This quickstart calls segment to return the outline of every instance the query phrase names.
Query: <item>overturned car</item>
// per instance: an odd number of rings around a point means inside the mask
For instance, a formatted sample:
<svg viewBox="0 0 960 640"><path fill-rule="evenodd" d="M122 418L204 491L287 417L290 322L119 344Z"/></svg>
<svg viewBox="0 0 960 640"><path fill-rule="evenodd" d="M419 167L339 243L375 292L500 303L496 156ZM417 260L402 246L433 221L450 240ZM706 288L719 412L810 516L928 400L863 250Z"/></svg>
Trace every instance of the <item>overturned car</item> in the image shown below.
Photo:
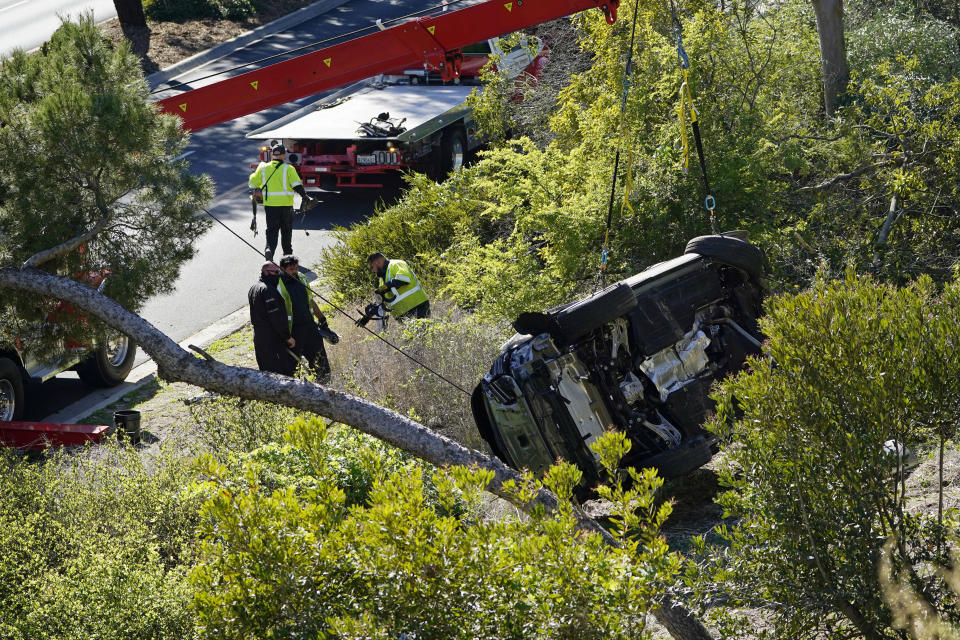
<svg viewBox="0 0 960 640"><path fill-rule="evenodd" d="M586 298L543 313L524 313L513 324L517 331L473 393L472 410L480 432L497 456L514 468L542 472L559 457L575 463L584 473L583 486L592 488L600 478L600 465L589 445L608 428L623 431L633 444L623 466L656 467L665 478L683 475L707 463L716 449L716 438L700 427L712 407L709 392L713 382L740 369L748 355L760 352L762 338L757 321L762 309L764 257L759 249L747 241L742 231L691 239L683 256L658 264Z"/></svg>

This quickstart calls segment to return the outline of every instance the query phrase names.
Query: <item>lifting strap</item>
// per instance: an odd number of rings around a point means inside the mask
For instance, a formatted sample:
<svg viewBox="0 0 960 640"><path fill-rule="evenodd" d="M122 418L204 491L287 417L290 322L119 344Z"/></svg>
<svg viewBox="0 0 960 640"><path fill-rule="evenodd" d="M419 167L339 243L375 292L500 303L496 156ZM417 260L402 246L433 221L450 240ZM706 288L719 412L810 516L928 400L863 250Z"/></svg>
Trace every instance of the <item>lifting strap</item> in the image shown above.
<svg viewBox="0 0 960 640"><path fill-rule="evenodd" d="M680 121L681 135L681 141L684 153L684 174L689 171L689 146L686 128L686 119L688 112L706 193L704 204L709 214L710 225L713 233L717 233L717 228L715 212L716 203L710 187L696 109L693 103L692 95L689 83L689 59L682 42L682 29L672 0L670 6L676 39L678 60L682 71L682 83L679 91L680 95L680 104L677 109Z"/></svg>

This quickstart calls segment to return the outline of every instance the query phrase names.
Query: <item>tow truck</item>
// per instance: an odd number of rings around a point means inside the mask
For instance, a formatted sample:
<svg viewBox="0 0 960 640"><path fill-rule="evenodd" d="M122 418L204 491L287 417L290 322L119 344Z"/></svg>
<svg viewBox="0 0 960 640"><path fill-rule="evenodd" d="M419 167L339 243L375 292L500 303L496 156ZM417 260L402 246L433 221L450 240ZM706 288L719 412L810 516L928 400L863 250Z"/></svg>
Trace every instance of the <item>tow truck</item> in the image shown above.
<svg viewBox="0 0 960 640"><path fill-rule="evenodd" d="M497 37L592 8L601 8L609 24L615 23L619 0L486 0L467 7L446 12L450 5L435 8L439 13L411 18L388 27L377 21L372 33L158 101L162 110L182 117L185 128L197 130L261 110L331 90L342 89L247 135L269 143L260 148L260 160L268 160L272 141L282 141L290 153L287 160L301 172L305 189L317 191L327 187L381 187L384 175L413 167L439 178L462 165L465 154L483 143L465 102L491 54L495 54L508 78L524 73L537 77L545 62L542 43L537 39L502 52Z"/></svg>
<svg viewBox="0 0 960 640"><path fill-rule="evenodd" d="M470 46L520 30L594 8L602 10L609 24L615 24L619 0L484 0L464 8L445 11L443 6L436 7L436 12L400 20L388 27L380 23L371 26L371 33L283 61L161 99L157 104L162 111L180 116L184 127L191 130L199 130L269 108L336 89L380 75L415 69L438 74L444 83L453 83L472 73L468 64Z"/></svg>
<svg viewBox="0 0 960 640"><path fill-rule="evenodd" d="M542 40L533 37L522 39L505 51L497 37L464 48L461 72L454 83L444 82L438 73L422 69L397 69L325 96L280 119L247 134L247 138L268 141L260 150L260 161L269 162L272 144L281 141L289 151L287 161L298 169L307 190L351 187L382 188L384 176L404 170L418 170L439 179L463 166L466 155L484 143L466 100L480 83L480 71L492 57L498 62L502 72L510 80L525 74L527 82L536 82L546 62Z"/></svg>

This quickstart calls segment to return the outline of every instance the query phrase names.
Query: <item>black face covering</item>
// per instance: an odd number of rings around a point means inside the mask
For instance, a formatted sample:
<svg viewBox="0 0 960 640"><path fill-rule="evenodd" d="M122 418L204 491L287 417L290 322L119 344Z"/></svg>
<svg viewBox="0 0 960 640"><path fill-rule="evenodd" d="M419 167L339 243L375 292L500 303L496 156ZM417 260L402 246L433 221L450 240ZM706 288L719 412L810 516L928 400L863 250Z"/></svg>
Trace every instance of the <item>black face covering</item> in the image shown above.
<svg viewBox="0 0 960 640"><path fill-rule="evenodd" d="M266 284L271 287L275 287L278 285L280 276L275 274L263 274L260 279Z"/></svg>

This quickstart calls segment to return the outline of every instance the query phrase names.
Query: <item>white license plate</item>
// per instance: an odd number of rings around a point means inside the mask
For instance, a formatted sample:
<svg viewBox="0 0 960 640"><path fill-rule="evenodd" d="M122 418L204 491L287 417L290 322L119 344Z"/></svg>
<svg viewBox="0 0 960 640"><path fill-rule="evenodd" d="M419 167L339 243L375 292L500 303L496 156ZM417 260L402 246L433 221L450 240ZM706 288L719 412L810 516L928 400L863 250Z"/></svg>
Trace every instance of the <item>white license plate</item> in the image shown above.
<svg viewBox="0 0 960 640"><path fill-rule="evenodd" d="M358 165L394 165L398 164L398 158L397 153L385 151L377 151L371 154L356 155Z"/></svg>

